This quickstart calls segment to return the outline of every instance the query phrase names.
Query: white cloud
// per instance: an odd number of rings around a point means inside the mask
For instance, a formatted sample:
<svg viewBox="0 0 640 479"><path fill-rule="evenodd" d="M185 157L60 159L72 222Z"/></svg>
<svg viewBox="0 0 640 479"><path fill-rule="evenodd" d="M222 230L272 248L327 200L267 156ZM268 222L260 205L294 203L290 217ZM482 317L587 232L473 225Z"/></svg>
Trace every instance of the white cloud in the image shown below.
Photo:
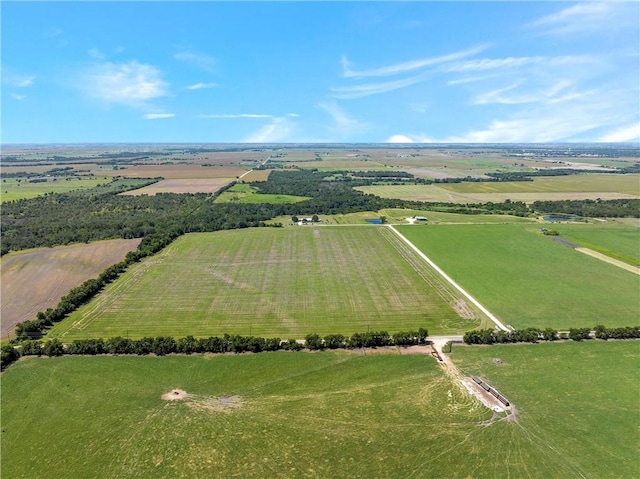
<svg viewBox="0 0 640 479"><path fill-rule="evenodd" d="M375 69L355 71L350 68L350 64L347 58L343 55L341 62L343 69L343 76L349 78L354 77L359 78L375 76L386 76L409 72L417 69L436 64L445 63L472 55L486 49L488 45L483 45L450 54L437 57L426 58L387 66Z"/></svg>
<svg viewBox="0 0 640 479"><path fill-rule="evenodd" d="M212 83L212 82L208 83L200 82L195 84L187 86L186 88L190 90L195 90L213 88L220 86L216 83Z"/></svg>
<svg viewBox="0 0 640 479"><path fill-rule="evenodd" d="M93 58L99 60L103 60L105 59L105 55L99 50L95 48L90 48L87 52L91 58Z"/></svg>
<svg viewBox="0 0 640 479"><path fill-rule="evenodd" d="M162 80L160 71L153 66L132 61L128 63L116 64L107 62L94 67L84 78L83 88L92 96L110 103L117 103L135 106L140 105L149 100L167 95L168 83Z"/></svg>
<svg viewBox="0 0 640 479"><path fill-rule="evenodd" d="M171 118L176 116L175 114L171 113L150 113L144 115L144 119L150 120L161 119Z"/></svg>
<svg viewBox="0 0 640 479"><path fill-rule="evenodd" d="M174 58L181 61L194 65L206 71L211 72L215 71L216 63L216 59L206 54L190 51L182 51L174 54Z"/></svg>
<svg viewBox="0 0 640 479"><path fill-rule="evenodd" d="M488 59L488 58L455 63L447 66L441 70L448 72L455 72L478 71L489 70L501 68L518 67L528 64L535 63L539 63L545 60L547 57L538 56L534 57L511 57L496 59Z"/></svg>
<svg viewBox="0 0 640 479"><path fill-rule="evenodd" d="M640 142L640 122L638 122L633 124L620 127L610 131L597 139L598 142Z"/></svg>
<svg viewBox="0 0 640 479"><path fill-rule="evenodd" d="M393 135L385 140L385 143L415 143L414 139L408 136L400 134L395 134L397 135Z"/></svg>
<svg viewBox="0 0 640 479"><path fill-rule="evenodd" d="M23 95L12 93L11 96L13 98L16 100L20 101L26 98L26 95Z"/></svg>
<svg viewBox="0 0 640 479"><path fill-rule="evenodd" d="M197 117L202 118L227 119L249 118L253 119L274 118L274 115L264 114L259 114L243 113L241 114L202 114Z"/></svg>
<svg viewBox="0 0 640 479"><path fill-rule="evenodd" d="M287 116L289 117L296 118L294 117L299 117L302 115L295 113L288 113Z"/></svg>

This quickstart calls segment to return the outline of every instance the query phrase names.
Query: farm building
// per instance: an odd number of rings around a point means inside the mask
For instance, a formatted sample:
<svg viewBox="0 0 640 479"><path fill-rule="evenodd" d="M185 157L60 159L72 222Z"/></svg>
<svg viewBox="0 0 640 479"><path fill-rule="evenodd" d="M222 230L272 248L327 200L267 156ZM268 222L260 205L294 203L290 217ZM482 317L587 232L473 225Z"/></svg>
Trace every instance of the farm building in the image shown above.
<svg viewBox="0 0 640 479"><path fill-rule="evenodd" d="M407 220L410 224L423 223L428 222L427 217L423 216L414 216L410 218L407 218Z"/></svg>

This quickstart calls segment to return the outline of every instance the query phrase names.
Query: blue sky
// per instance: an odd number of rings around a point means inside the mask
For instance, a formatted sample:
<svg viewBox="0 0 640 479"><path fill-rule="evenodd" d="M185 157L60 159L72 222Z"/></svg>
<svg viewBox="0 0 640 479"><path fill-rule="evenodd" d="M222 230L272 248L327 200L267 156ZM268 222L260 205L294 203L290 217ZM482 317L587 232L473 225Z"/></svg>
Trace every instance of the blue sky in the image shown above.
<svg viewBox="0 0 640 479"><path fill-rule="evenodd" d="M639 141L640 134L640 19L640 2L632 2L185 2L1 2L2 143L165 142L528 142Z"/></svg>

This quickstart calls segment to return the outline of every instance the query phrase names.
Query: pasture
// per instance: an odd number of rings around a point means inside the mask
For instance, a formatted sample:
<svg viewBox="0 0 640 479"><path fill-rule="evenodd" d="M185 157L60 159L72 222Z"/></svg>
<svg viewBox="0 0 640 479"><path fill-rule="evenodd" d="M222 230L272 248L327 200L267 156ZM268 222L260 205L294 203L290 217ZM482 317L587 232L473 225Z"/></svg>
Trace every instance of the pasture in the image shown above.
<svg viewBox="0 0 640 479"><path fill-rule="evenodd" d="M576 251L545 236L533 225L497 225L454 225L398 226L400 231L450 276L504 323L517 328L534 327L564 329L572 327L592 327L599 323L609 326L630 326L638 323L640 277L632 273ZM610 242L610 248L616 247Z"/></svg>
<svg viewBox="0 0 640 479"><path fill-rule="evenodd" d="M640 194L640 175L634 174L619 175L611 174L582 174L580 175L536 178L532 181L514 182L470 182L424 185L380 185L356 187L357 190L382 197L434 202L473 203L490 202L502 202L507 199L529 203L537 200L586 199L610 199L637 198Z"/></svg>
<svg viewBox="0 0 640 479"><path fill-rule="evenodd" d="M454 346L451 358L465 374L480 376L497 388L516 405L518 422L522 434L530 438L533 445L564 465L565 469L536 477L630 478L637 477L640 472L638 398L640 379L640 348L637 340L623 341L599 341L551 343L532 345L502 345L474 347ZM523 452L514 447L503 452L517 455Z"/></svg>
<svg viewBox="0 0 640 479"><path fill-rule="evenodd" d="M1 279L0 283L1 313L2 319L0 333L4 340L17 323L27 320L35 319L37 312L56 306L61 297L86 280L98 276L105 268L123 260L127 252L135 250L141 239L119 239L83 244L26 250L5 255L1 259Z"/></svg>
<svg viewBox="0 0 640 479"><path fill-rule="evenodd" d="M32 183L23 178L19 179L11 178L3 179L1 184L0 195L0 202L5 202L22 199L29 199L51 193L64 193L75 190L92 188L100 184L111 181L111 178L106 177L88 176L77 176L73 177L64 177L50 178L45 182Z"/></svg>
<svg viewBox="0 0 640 479"><path fill-rule="evenodd" d="M423 327L432 334L461 332L480 326L479 316L450 289L433 270L387 228L365 227L325 227L261 228L184 235L158 254L133 266L92 301L52 328L49 335L68 341L73 339L121 336L136 337L166 335L177 337L188 335L200 336L221 335L225 333L299 339L310 333L326 334L335 333L348 334L370 330L386 330L392 332Z"/></svg>
<svg viewBox="0 0 640 479"><path fill-rule="evenodd" d="M518 424L492 419L492 413L469 396L429 355L374 354L342 351L311 354L279 352L237 356L93 357L30 358L21 360L2 374L2 477L20 478L43 477L54 478L275 477L446 477L457 478L532 477L603 477L613 459L603 457L612 447L604 442L618 425L630 443L620 446L619 461L630 461L620 471L634 471L636 436L628 437L629 427L636 427L637 421L613 417L613 412L635 413L618 406L605 415L606 400L612 397L608 388L579 410L558 404L555 397L550 398L553 408L529 410L529 401L505 387L523 405ZM588 378L587 370L576 361L575 374L542 369L540 378L557 387L559 378ZM578 425L573 444L554 434L557 422L564 433L571 423ZM581 455L594 434L600 434L595 443L604 445L603 451ZM591 429L596 418L613 420L597 431ZM162 400L162 396L176 389L183 391L176 400ZM520 383L531 380L530 374L520 374ZM527 364L521 364L519 370L527 372ZM599 465L594 459L607 459Z"/></svg>
<svg viewBox="0 0 640 479"><path fill-rule="evenodd" d="M257 188L243 183L238 183L222 193L213 201L216 203L232 203L255 204L265 203L272 204L288 204L301 202L309 199L308 197L276 194L261 194Z"/></svg>
<svg viewBox="0 0 640 479"><path fill-rule="evenodd" d="M552 227L561 233L562 237L574 243L584 247L589 248L633 265L640 266L640 226L622 226L615 223L609 223L605 225L577 224L574 225L564 224Z"/></svg>

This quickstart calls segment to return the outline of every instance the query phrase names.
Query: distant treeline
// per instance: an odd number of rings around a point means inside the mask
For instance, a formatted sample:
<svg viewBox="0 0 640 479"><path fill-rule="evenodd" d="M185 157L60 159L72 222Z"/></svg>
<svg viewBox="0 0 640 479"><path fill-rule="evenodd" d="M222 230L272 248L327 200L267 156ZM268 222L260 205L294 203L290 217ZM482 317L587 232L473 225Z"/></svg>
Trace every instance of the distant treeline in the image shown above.
<svg viewBox="0 0 640 479"><path fill-rule="evenodd" d="M531 207L534 211L551 214L556 213L567 214L584 217L640 217L640 199L633 199L591 200L588 199L584 200L568 200L546 201L534 201Z"/></svg>
<svg viewBox="0 0 640 479"><path fill-rule="evenodd" d="M144 355L153 354L161 356L169 354L220 353L239 353L283 350L298 351L303 349L316 350L346 348L350 349L366 347L372 348L397 345L404 346L428 343L428 331L420 327L417 331L400 332L390 335L386 331L358 333L348 337L337 334L330 334L323 338L316 334L307 334L304 345L293 339L284 341L279 338L268 338L225 334L221 337L196 338L192 336L176 339L168 336L148 337L133 339L118 337L106 339L79 339L65 345L56 338L47 341L29 340L22 341L19 346L7 345L1 348L1 366L3 370L22 356L98 355L103 354L128 355Z"/></svg>
<svg viewBox="0 0 640 479"><path fill-rule="evenodd" d="M635 339L640 338L640 326L630 327L608 328L602 325L598 325L593 328L593 335L590 328L570 328L567 333L560 333L556 330L551 328L542 329L536 328L528 328L510 331L504 331L489 329L475 330L465 333L463 341L468 344L493 344L527 342L534 343L540 341L555 341L561 339L568 339L576 341L586 340L595 338L600 339Z"/></svg>

